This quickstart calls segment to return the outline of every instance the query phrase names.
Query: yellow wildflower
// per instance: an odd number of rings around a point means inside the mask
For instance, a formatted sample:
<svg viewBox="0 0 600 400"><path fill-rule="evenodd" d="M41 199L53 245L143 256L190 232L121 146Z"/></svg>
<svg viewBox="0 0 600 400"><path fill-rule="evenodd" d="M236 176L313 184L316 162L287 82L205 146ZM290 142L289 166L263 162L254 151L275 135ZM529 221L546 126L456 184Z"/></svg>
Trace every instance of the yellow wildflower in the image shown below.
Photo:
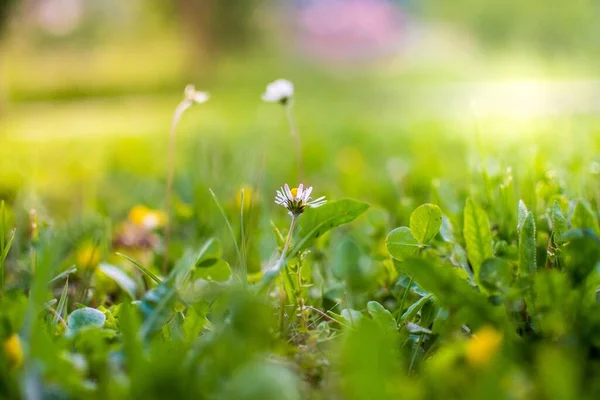
<svg viewBox="0 0 600 400"><path fill-rule="evenodd" d="M469 340L466 346L466 350L465 354L469 363L474 366L483 366L488 364L493 358L502 344L503 337L501 333L489 326L484 326L475 333L474 337Z"/></svg>
<svg viewBox="0 0 600 400"><path fill-rule="evenodd" d="M167 218L166 214L162 211L154 210L142 205L135 205L130 211L128 217L131 222L137 225L142 226L149 229L153 229L161 227L165 225Z"/></svg>
<svg viewBox="0 0 600 400"><path fill-rule="evenodd" d="M248 210L251 206L253 202L254 198L253 199L254 193L252 187L248 186L242 186L238 191L236 194L236 204L238 208L240 208L242 204L242 189L244 193L244 196L243 201L244 203L244 210Z"/></svg>
<svg viewBox="0 0 600 400"><path fill-rule="evenodd" d="M86 243L79 248L76 255L76 262L78 267L83 268L94 268L99 264L100 260L100 251L99 247L89 243Z"/></svg>
<svg viewBox="0 0 600 400"><path fill-rule="evenodd" d="M8 361L9 364L13 366L18 367L22 365L24 356L20 338L17 334L11 334L3 343L3 350L4 356Z"/></svg>

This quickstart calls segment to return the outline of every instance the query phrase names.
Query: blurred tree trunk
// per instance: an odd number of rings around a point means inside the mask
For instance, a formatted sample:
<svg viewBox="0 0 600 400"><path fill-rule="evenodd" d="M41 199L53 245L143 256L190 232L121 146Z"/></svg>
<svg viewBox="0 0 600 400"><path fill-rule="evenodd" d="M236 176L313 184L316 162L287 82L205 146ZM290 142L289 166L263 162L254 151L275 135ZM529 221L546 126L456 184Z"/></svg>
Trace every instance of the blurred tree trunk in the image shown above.
<svg viewBox="0 0 600 400"><path fill-rule="evenodd" d="M200 57L205 60L216 60L223 54L230 51L244 50L256 42L260 30L254 19L254 12L265 0L177 0L179 14L188 32L192 36Z"/></svg>
<svg viewBox="0 0 600 400"><path fill-rule="evenodd" d="M3 35L7 27L10 14L15 7L17 0L0 0L0 37Z"/></svg>

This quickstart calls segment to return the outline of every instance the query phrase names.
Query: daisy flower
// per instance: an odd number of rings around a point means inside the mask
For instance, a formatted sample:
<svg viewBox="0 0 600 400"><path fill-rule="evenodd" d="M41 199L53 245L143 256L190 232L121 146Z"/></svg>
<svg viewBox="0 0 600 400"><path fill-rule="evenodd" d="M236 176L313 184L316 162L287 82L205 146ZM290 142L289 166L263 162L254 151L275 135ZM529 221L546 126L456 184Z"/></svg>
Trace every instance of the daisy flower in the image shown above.
<svg viewBox="0 0 600 400"><path fill-rule="evenodd" d="M276 204L281 205L286 208L291 216L297 216L303 213L307 207L314 208L318 207L326 203L325 196L320 197L314 200L311 200L312 187L305 189L302 183L296 188L290 189L287 183L284 187L277 191L275 202Z"/></svg>
<svg viewBox="0 0 600 400"><path fill-rule="evenodd" d="M210 96L207 92L197 91L194 85L190 84L185 87L184 94L185 101L192 103L197 103L201 104L209 100Z"/></svg>
<svg viewBox="0 0 600 400"><path fill-rule="evenodd" d="M279 79L267 85L265 93L262 94L262 99L267 102L271 102L275 103L278 102L284 105L291 99L294 93L294 88L293 83L288 80L284 79Z"/></svg>

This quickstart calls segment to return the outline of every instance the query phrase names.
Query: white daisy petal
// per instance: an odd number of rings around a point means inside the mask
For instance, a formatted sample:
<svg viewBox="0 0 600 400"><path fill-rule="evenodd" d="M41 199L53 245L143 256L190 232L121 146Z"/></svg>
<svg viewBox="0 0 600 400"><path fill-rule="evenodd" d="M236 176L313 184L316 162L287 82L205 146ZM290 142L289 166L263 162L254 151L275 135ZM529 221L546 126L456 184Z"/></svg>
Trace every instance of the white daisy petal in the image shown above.
<svg viewBox="0 0 600 400"><path fill-rule="evenodd" d="M206 92L196 92L193 98L195 102L200 104L205 102L209 100L210 99L210 95Z"/></svg>
<svg viewBox="0 0 600 400"><path fill-rule="evenodd" d="M309 187L304 191L304 201L309 201L311 192L312 192L312 187L313 186Z"/></svg>
<svg viewBox="0 0 600 400"><path fill-rule="evenodd" d="M193 103L203 103L209 100L210 96L207 92L197 91L194 85L190 84L185 87L184 92L184 100Z"/></svg>
<svg viewBox="0 0 600 400"><path fill-rule="evenodd" d="M304 187L302 183L300 183L298 187L298 189L296 194L296 198L299 199L303 199L303 191Z"/></svg>
<svg viewBox="0 0 600 400"><path fill-rule="evenodd" d="M292 82L284 79L280 79L268 84L265 92L262 96L262 99L267 102L281 102L286 100L292 97L294 92L294 88Z"/></svg>
<svg viewBox="0 0 600 400"><path fill-rule="evenodd" d="M289 184L285 184L284 186L287 197L291 200L295 199L294 198L288 185Z"/></svg>

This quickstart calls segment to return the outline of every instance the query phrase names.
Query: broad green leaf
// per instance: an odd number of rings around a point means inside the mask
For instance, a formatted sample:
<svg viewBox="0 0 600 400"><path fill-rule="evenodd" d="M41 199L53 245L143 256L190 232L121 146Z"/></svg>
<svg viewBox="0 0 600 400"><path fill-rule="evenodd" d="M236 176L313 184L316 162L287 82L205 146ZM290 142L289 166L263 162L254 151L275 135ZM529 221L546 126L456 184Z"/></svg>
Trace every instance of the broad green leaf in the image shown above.
<svg viewBox="0 0 600 400"><path fill-rule="evenodd" d="M452 222L445 216L442 217L442 222L440 228L440 234L443 239L445 242L454 243L455 241L454 231L454 227L452 226Z"/></svg>
<svg viewBox="0 0 600 400"><path fill-rule="evenodd" d="M440 208L436 205L427 203L420 206L414 210L410 217L410 229L412 234L420 243L424 244L429 242L436 236L440 229L442 222L442 214Z"/></svg>
<svg viewBox="0 0 600 400"><path fill-rule="evenodd" d="M335 247L332 252L331 271L335 278L341 281L345 280L350 274L356 274L360 269L361 250L357 243L350 237L345 236L340 239L340 244Z"/></svg>
<svg viewBox="0 0 600 400"><path fill-rule="evenodd" d="M242 400L300 400L304 398L301 390L302 386L299 378L291 369L281 364L274 363L268 360L260 361L257 360L239 365L232 369L232 376L227 378L227 380L223 379L224 384L220 385L220 392L211 395L210 398L217 400L225 400L229 399Z"/></svg>
<svg viewBox="0 0 600 400"><path fill-rule="evenodd" d="M482 263L479 275L479 282L483 287L492 292L499 291L503 291L507 289L511 286L513 279L513 268L508 261L500 258L489 258Z"/></svg>
<svg viewBox="0 0 600 400"><path fill-rule="evenodd" d="M517 231L518 232L522 231L521 230L522 225L526 218L528 213L528 210L523 200L519 200L518 209Z"/></svg>
<svg viewBox="0 0 600 400"><path fill-rule="evenodd" d="M231 277L232 273L230 265L225 261L221 259L207 267L197 268L194 274L194 279L201 279L217 281L221 282L226 281Z"/></svg>
<svg viewBox="0 0 600 400"><path fill-rule="evenodd" d="M526 276L535 272L536 268L536 254L535 231L535 224L533 216L533 213L529 212L523 222L519 235L519 274L522 276Z"/></svg>
<svg viewBox="0 0 600 400"><path fill-rule="evenodd" d="M137 286L135 281L119 268L115 266L107 264L100 264L99 267L102 272L117 283L129 296L130 298L135 299L136 297Z"/></svg>
<svg viewBox="0 0 600 400"><path fill-rule="evenodd" d="M417 239L415 239L408 227L400 227L391 231L386 238L386 245L389 253L395 258L399 260L403 260L408 257L416 255L420 247L421 247Z"/></svg>
<svg viewBox="0 0 600 400"><path fill-rule="evenodd" d="M483 294L477 291L465 280L460 278L453 267L443 264L435 263L429 260L418 258L406 259L403 265L404 270L425 290L433 295L440 301L440 305L454 311L458 320L477 326L487 323L500 327L506 326L508 322L507 316L503 307L495 307L491 305Z"/></svg>
<svg viewBox="0 0 600 400"><path fill-rule="evenodd" d="M161 330L164 324L169 318L173 311L174 303L178 296L174 288L170 287L165 284L162 284L147 292L141 300L137 304L144 317L143 323L140 329L140 334L142 338L146 338L152 334Z"/></svg>
<svg viewBox="0 0 600 400"><path fill-rule="evenodd" d="M196 255L195 265L200 268L209 267L217 263L221 259L222 255L222 247L220 241L213 238L209 238L204 244L201 248Z"/></svg>
<svg viewBox="0 0 600 400"><path fill-rule="evenodd" d="M484 210L479 207L472 199L468 198L464 212L464 234L468 259L473 269L475 278L478 279L481 265L484 260L493 256L492 243L492 235L488 217Z"/></svg>
<svg viewBox="0 0 600 400"><path fill-rule="evenodd" d="M550 220L552 227L555 242L561 242L561 237L568 229L566 218L564 216L561 208L558 202L559 201L555 201L550 211Z"/></svg>
<svg viewBox="0 0 600 400"><path fill-rule="evenodd" d="M400 319L400 324L410 322L425 305L433 300L433 296L429 295L424 297L423 297L418 300L411 305L403 314Z"/></svg>
<svg viewBox="0 0 600 400"><path fill-rule="evenodd" d="M318 238L328 231L335 227L351 222L363 213L369 208L369 204L350 199L343 199L337 201L329 202L322 206L314 209L308 209L300 216L297 228L295 234L296 239L294 247L290 254L295 254L307 248Z"/></svg>
<svg viewBox="0 0 600 400"><path fill-rule="evenodd" d="M72 332L76 332L84 328L91 327L102 327L106 320L105 314L94 308L87 307L79 309L72 312L68 317L67 323L69 328Z"/></svg>
<svg viewBox="0 0 600 400"><path fill-rule="evenodd" d="M600 238L593 232L589 229L575 229L567 232L563 237L564 240L568 240L568 244L564 248L564 253L565 268L575 287L582 284L590 273L595 269L600 260Z"/></svg>
<svg viewBox="0 0 600 400"><path fill-rule="evenodd" d="M370 267L371 259L363 256L363 252L357 243L350 236L344 236L340 241L342 242L337 246L333 252L331 264L334 277L341 281L344 281L348 288L351 292L363 290L371 284L373 280L373 274Z"/></svg>
<svg viewBox="0 0 600 400"><path fill-rule="evenodd" d="M119 327L121 335L123 347L123 351L127 360L127 365L132 379L141 378L140 374L144 373L144 366L143 347L138 334L140 326L139 314L132 303L126 300L119 307Z"/></svg>
<svg viewBox="0 0 600 400"><path fill-rule="evenodd" d="M360 312L356 310L352 309L343 309L341 312L341 317L345 318L346 323L351 325L354 326L363 318L363 314Z"/></svg>
<svg viewBox="0 0 600 400"><path fill-rule="evenodd" d="M379 303L375 301L371 301L367 303L367 310L374 321L384 329L393 331L397 330L397 325L395 320L391 313L384 306Z"/></svg>
<svg viewBox="0 0 600 400"><path fill-rule="evenodd" d="M598 235L600 234L600 230L598 220L594 212L588 203L584 201L577 201L573 214L571 218L571 224L573 228L587 229L591 229Z"/></svg>
<svg viewBox="0 0 600 400"><path fill-rule="evenodd" d="M169 322L167 325L168 326L169 338L172 341L180 341L185 339L185 333L183 327L185 320L184 316L181 312L177 312L173 318Z"/></svg>

